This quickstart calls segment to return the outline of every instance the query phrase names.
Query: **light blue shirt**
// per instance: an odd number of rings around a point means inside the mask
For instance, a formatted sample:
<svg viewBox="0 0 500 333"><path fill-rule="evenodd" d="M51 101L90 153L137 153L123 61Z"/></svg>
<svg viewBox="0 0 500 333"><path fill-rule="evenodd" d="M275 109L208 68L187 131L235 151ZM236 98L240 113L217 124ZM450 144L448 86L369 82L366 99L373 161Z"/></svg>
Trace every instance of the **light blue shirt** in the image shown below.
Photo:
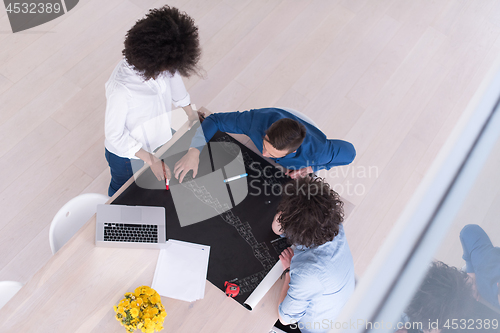
<svg viewBox="0 0 500 333"><path fill-rule="evenodd" d="M296 247L290 266L290 282L288 292L284 300L279 306L279 315L286 321L290 323L296 322L301 332L326 332L333 327L336 318L354 290L355 280L353 259L346 239L343 227L341 226L338 234L332 241L315 248Z"/></svg>

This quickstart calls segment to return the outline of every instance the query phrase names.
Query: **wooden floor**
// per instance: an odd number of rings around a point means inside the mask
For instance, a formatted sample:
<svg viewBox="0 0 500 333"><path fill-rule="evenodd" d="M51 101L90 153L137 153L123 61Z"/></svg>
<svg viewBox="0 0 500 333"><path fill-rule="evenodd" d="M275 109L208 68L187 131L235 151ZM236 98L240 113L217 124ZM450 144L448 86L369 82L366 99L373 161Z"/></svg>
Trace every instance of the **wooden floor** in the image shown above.
<svg viewBox="0 0 500 333"><path fill-rule="evenodd" d="M174 0L168 3L187 12L198 24L202 42L204 76L184 80L194 103L215 112L274 106L290 107L301 111L313 119L328 136L352 142L358 151L354 164L323 173L339 193L356 206L346 222L346 231L355 262L356 273L361 276L445 141L479 85L500 53L500 2L495 0ZM164 1L142 0L81 0L74 9L53 21L24 32L12 34L4 8L0 10L0 280L26 281L52 256L48 241L48 229L53 216L62 205L78 194L88 192L106 193L110 175L104 156L104 84L120 58L125 33L149 8L164 5ZM497 204L491 203L498 213L498 193Z"/></svg>

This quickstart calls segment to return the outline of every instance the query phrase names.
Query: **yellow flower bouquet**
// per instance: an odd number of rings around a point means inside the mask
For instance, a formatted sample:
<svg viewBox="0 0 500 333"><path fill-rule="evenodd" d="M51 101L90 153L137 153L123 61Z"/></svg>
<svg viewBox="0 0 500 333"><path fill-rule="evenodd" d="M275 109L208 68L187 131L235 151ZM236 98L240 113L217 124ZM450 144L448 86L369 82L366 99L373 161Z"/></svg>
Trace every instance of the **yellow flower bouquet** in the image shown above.
<svg viewBox="0 0 500 333"><path fill-rule="evenodd" d="M127 332L132 332L138 329L145 333L154 333L156 329L159 333L163 328L163 324L164 320L167 315L161 301L160 295L153 289L147 286L142 286L135 289L134 293L126 293L124 299L120 301L118 305L113 307L116 314L115 318L127 329Z"/></svg>

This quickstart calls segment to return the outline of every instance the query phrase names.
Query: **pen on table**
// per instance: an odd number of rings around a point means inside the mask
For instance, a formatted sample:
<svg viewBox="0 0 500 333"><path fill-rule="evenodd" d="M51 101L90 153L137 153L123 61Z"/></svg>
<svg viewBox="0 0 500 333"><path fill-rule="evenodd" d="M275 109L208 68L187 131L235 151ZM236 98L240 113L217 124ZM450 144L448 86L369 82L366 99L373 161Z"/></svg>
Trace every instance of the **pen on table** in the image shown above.
<svg viewBox="0 0 500 333"><path fill-rule="evenodd" d="M167 177L165 167L165 163L164 165L162 161L163 172L164 172L166 183L165 181L166 186L166 190L169 190L169 179Z"/></svg>
<svg viewBox="0 0 500 333"><path fill-rule="evenodd" d="M225 183L238 179L248 176L248 174L246 173L232 177L228 178L229 179L224 179L224 181Z"/></svg>

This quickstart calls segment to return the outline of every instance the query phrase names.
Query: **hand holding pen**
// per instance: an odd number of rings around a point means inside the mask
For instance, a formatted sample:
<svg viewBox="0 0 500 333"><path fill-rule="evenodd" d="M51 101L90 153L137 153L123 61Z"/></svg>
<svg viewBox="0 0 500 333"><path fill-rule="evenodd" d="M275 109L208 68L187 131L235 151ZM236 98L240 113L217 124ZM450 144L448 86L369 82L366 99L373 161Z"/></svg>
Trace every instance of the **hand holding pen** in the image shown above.
<svg viewBox="0 0 500 333"><path fill-rule="evenodd" d="M170 171L167 165L167 168L162 160L162 164L163 170L165 177L166 190L169 190L169 179L171 176ZM168 173L165 171L168 170Z"/></svg>

